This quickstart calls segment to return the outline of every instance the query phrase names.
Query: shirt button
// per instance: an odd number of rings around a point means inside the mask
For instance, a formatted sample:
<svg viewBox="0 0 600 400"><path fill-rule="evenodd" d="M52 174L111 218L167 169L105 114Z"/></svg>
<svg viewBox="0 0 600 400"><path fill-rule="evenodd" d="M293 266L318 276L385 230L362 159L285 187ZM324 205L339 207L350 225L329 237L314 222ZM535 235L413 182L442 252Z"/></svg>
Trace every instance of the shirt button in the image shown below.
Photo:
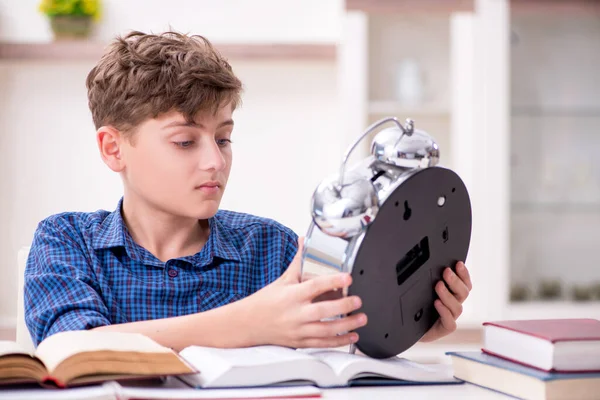
<svg viewBox="0 0 600 400"><path fill-rule="evenodd" d="M178 276L178 271L174 269L169 269L168 272L169 277L174 278Z"/></svg>

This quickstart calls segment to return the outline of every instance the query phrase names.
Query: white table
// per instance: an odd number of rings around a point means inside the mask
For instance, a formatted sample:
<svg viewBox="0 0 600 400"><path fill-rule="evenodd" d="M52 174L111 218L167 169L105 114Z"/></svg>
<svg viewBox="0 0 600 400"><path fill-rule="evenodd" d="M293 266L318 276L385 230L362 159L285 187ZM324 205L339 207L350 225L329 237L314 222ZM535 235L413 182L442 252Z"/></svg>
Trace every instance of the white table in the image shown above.
<svg viewBox="0 0 600 400"><path fill-rule="evenodd" d="M322 400L397 400L401 399L432 400L451 400L456 399L465 400L508 400L510 397L468 384L454 385L416 386L361 387L332 389L326 389L322 391ZM18 393L0 390L0 399L37 400L119 400L119 397L101 387L84 389L62 390L25 390ZM201 394L207 395L208 391Z"/></svg>
<svg viewBox="0 0 600 400"><path fill-rule="evenodd" d="M472 399L483 400L507 400L513 398L490 390L485 389L469 384L462 384L458 385L415 386L389 387L359 387L339 389L328 389L323 391L323 399L332 400L393 400L405 399L426 400L438 400L442 399L447 400L457 399L466 400Z"/></svg>

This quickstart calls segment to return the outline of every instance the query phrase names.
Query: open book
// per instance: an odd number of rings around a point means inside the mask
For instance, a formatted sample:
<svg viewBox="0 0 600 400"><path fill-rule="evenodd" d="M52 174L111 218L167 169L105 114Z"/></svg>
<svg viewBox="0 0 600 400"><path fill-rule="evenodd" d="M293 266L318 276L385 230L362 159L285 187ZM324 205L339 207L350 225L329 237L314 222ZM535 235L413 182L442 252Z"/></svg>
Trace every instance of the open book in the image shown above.
<svg viewBox="0 0 600 400"><path fill-rule="evenodd" d="M40 343L34 354L30 354L20 349L15 342L0 341L0 385L23 383L36 383L46 386L64 387L111 380L156 377L195 373L197 371L170 349L160 345L142 334L90 331L71 331L58 333L49 337Z"/></svg>
<svg viewBox="0 0 600 400"><path fill-rule="evenodd" d="M199 388L248 387L279 385L294 385L313 384L319 387L337 387L367 385L439 384L462 383L453 377L451 365L436 364L432 365L420 364L398 357L381 360L334 350L297 350L276 346L261 346L237 349L221 349L195 346L190 346L179 353L201 373L188 375L179 378L191 386Z"/></svg>

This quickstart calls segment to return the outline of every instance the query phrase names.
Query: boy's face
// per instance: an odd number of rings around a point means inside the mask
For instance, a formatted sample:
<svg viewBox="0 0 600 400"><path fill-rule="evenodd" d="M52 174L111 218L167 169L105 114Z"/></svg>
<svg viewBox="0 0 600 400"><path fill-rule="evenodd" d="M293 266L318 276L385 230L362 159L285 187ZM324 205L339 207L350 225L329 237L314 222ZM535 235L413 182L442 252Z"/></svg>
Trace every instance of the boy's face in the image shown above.
<svg viewBox="0 0 600 400"><path fill-rule="evenodd" d="M233 128L232 109L229 105L218 110L216 114L208 113L201 113L197 115L193 124L188 124L181 113L172 112L147 120L138 127L132 140L123 140L120 147L123 166L122 174L127 190L137 198L157 209L172 215L187 218L205 219L213 216L217 211L227 183L232 161L231 136Z"/></svg>

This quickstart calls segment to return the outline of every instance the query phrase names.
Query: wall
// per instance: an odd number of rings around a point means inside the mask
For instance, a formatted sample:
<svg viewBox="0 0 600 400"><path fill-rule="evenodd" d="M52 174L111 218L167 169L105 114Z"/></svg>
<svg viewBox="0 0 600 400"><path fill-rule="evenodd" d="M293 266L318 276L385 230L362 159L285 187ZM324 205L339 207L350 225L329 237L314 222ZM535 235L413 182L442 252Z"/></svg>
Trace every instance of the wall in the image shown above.
<svg viewBox="0 0 600 400"><path fill-rule="evenodd" d="M86 101L85 77L93 62L0 62L0 274L0 325L13 325L16 312L16 256L19 248L30 243L33 232L39 220L53 213L68 210L114 209L122 191L120 180L100 160L95 145L94 132ZM275 218L303 235L310 221L309 202L312 191L325 174L334 171L347 144L338 128L337 67L335 62L287 61L276 62L229 60L246 86L242 109L235 112L234 163L229 185L223 201L222 207ZM160 31L171 27L177 30L203 34L215 42L336 42L340 36L341 1L300 0L220 1L197 1L171 0L166 8L163 1L105 0L104 20L94 34L96 40L106 41L115 34L131 29ZM36 12L37 0L0 0L0 40L21 41L48 41L51 36L45 19Z"/></svg>
<svg viewBox="0 0 600 400"><path fill-rule="evenodd" d="M342 0L280 0L168 0L103 0L103 20L96 31L95 38L100 40L109 39L116 33L132 29L160 31L173 27L178 30L205 34L212 40L223 42L332 42L338 40L341 27ZM46 18L36 11L39 0L0 0L0 40L40 41L50 39L51 35Z"/></svg>
<svg viewBox="0 0 600 400"><path fill-rule="evenodd" d="M600 163L596 152L600 145L600 81L597 76L600 65L600 16L596 13L571 15L512 15L513 42L511 49L512 85L511 184L512 214L511 237L511 276L513 283L526 284L536 293L542 280L557 280L563 283L563 296L569 300L573 284L600 283L600 275L594 261L597 257L600 190Z"/></svg>

